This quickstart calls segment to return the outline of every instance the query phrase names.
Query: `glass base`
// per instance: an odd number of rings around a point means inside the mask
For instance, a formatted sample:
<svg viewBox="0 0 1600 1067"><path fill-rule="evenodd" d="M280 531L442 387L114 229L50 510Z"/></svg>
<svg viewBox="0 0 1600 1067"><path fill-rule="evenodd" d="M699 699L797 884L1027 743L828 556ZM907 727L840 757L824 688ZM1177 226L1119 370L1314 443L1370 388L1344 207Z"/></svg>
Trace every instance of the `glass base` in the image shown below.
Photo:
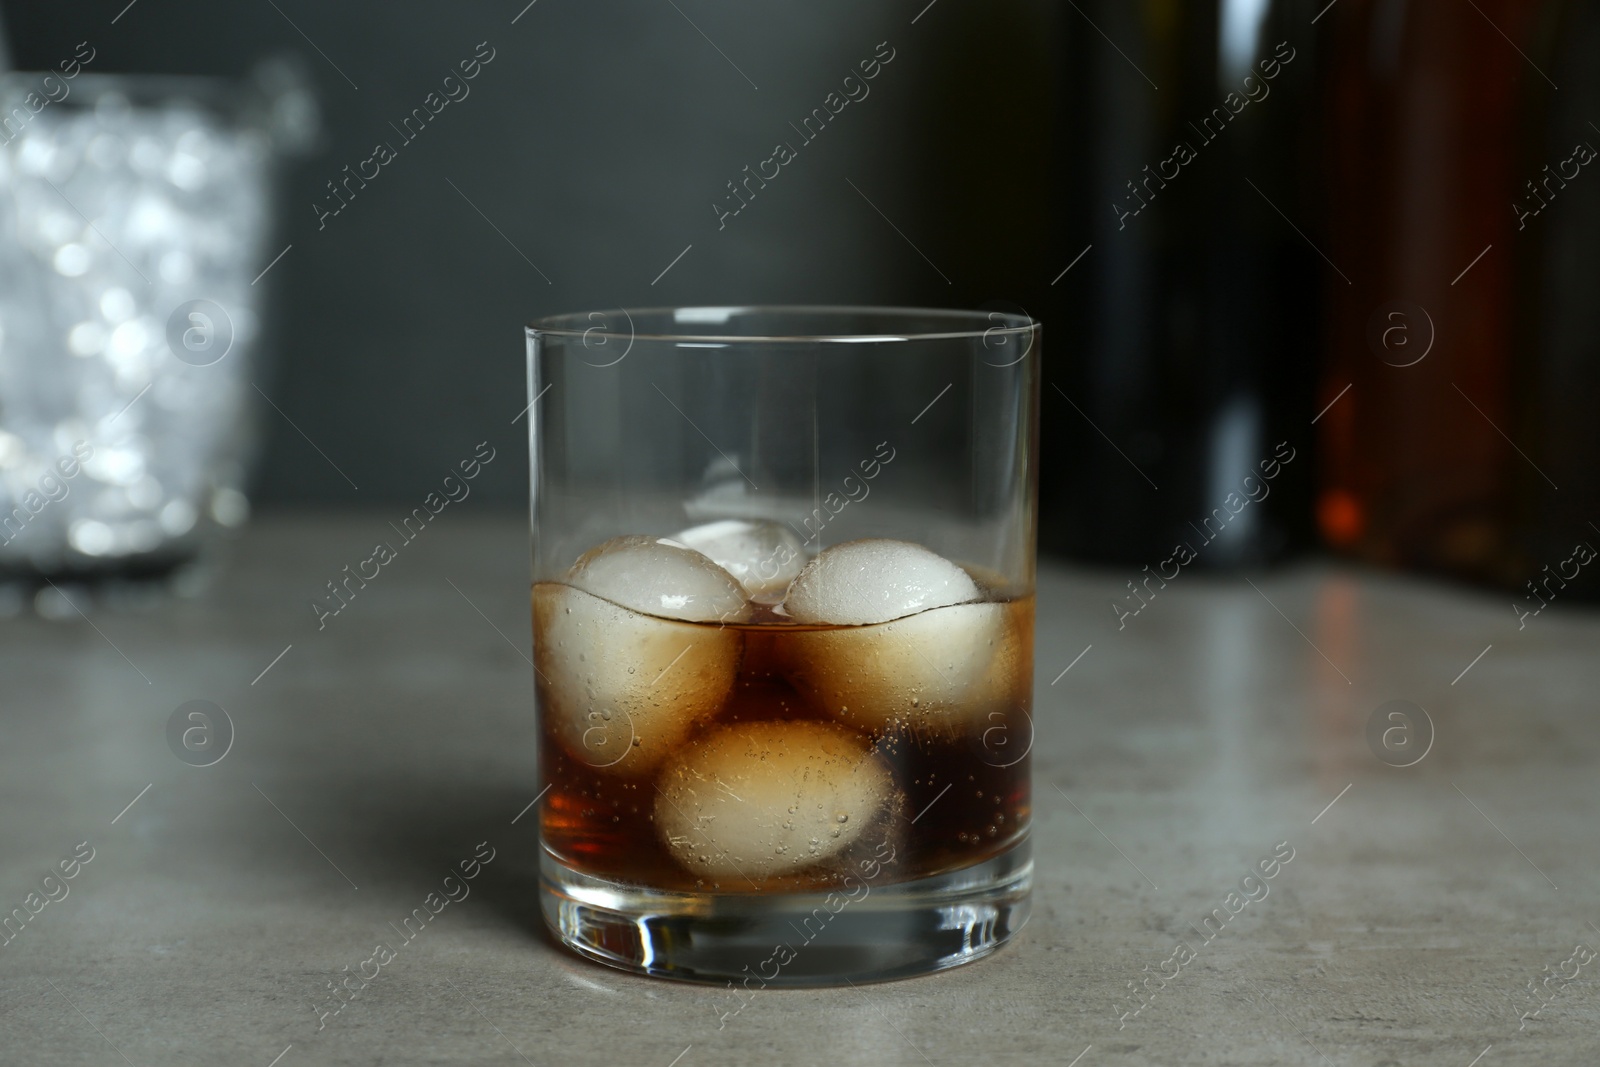
<svg viewBox="0 0 1600 1067"><path fill-rule="evenodd" d="M682 980L735 984L751 992L764 987L801 987L890 980L948 968L988 956L1021 929L1029 917L1032 874L1031 845L1026 837L1005 852L973 867L913 881L881 886L859 880L835 893L703 894L652 890L579 873L544 851L541 862L541 906L546 923L559 940L583 956L623 970Z"/></svg>

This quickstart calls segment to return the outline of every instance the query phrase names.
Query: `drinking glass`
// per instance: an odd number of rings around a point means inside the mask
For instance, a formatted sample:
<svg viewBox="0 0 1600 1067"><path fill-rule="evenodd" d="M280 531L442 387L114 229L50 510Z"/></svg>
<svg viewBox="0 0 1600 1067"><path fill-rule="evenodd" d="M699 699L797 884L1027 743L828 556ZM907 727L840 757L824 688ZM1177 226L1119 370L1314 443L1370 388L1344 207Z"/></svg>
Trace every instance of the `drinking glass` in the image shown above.
<svg viewBox="0 0 1600 1067"><path fill-rule="evenodd" d="M63 62L61 74L0 73L0 427L0 580L42 586L42 580L161 574L198 554L223 529L243 522L249 509L243 491L252 448L250 405L259 317L273 216L272 191L283 157L303 151L315 134L318 116L308 83L295 65L269 60L247 81L204 77L90 73Z"/></svg>
<svg viewBox="0 0 1600 1067"><path fill-rule="evenodd" d="M988 955L1027 921L1032 869L1029 842L1039 325L1023 314L886 308L703 307L560 314L527 327L535 683L541 742L541 908L555 936L582 955L633 972L737 984L737 999L763 987L885 979L941 969Z"/></svg>

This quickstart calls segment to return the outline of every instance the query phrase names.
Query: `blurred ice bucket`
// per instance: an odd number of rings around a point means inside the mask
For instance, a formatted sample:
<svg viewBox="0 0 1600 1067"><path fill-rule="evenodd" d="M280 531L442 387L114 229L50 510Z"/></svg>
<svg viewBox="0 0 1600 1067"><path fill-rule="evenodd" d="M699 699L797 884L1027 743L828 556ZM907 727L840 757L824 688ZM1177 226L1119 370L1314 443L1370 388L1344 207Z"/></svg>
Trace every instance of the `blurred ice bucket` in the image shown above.
<svg viewBox="0 0 1600 1067"><path fill-rule="evenodd" d="M269 262L275 161L312 137L316 114L312 98L290 66L272 64L249 83L183 77L16 74L0 75L0 576L65 576L160 571L195 555L218 530L241 523L249 511L243 488L249 456L254 350L264 283L253 283Z"/></svg>

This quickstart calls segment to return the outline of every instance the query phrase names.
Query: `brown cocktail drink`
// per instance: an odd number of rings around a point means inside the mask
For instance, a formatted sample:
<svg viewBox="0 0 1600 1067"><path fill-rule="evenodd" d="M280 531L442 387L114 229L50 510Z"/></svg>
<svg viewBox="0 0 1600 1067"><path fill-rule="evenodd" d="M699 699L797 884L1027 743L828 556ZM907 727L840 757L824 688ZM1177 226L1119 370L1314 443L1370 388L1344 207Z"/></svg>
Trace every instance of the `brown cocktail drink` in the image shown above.
<svg viewBox="0 0 1600 1067"><path fill-rule="evenodd" d="M751 592L705 555L671 540L629 536L602 545L574 567L567 583L541 583L533 589L538 697L544 712L544 841L564 862L596 876L658 888L738 893L829 889L866 857L891 864L881 883L921 878L978 863L1010 847L1027 828L1033 599L995 588L916 545L892 541L846 543L821 554L789 587ZM651 580L607 598L589 591L623 577L631 567ZM884 584L903 599L892 604L877 587Z"/></svg>

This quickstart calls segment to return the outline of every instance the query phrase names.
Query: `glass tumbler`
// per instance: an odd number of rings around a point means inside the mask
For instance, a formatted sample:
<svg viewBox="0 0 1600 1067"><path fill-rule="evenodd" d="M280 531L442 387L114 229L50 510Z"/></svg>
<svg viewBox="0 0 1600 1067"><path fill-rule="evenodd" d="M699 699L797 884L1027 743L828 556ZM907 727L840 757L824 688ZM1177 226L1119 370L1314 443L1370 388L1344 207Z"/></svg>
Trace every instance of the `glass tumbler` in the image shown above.
<svg viewBox="0 0 1600 1067"><path fill-rule="evenodd" d="M626 970L729 984L740 999L762 987L897 978L986 956L1022 927L1028 914L1039 325L1023 315L939 310L797 307L610 310L545 318L528 327L534 663L541 742L541 908L556 937L582 955Z"/></svg>
<svg viewBox="0 0 1600 1067"><path fill-rule="evenodd" d="M243 489L250 452L251 381L259 376L255 345L273 215L272 191L281 158L305 148L317 126L314 98L294 66L269 61L249 80L92 73L0 74L0 413L0 582L160 574L198 554L223 529L243 522L248 509Z"/></svg>

